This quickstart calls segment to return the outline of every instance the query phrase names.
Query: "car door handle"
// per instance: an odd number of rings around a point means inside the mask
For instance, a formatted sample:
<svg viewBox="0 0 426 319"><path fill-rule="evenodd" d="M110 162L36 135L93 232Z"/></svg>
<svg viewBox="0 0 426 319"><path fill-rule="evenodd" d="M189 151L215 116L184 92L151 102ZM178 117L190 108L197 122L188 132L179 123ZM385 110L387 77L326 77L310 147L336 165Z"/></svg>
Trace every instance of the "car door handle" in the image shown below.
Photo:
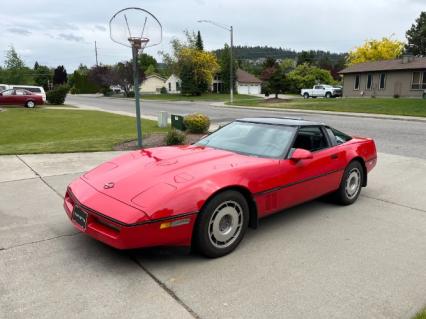
<svg viewBox="0 0 426 319"><path fill-rule="evenodd" d="M329 157L331 157L331 159L338 159L339 155L338 157L338 154L333 154Z"/></svg>

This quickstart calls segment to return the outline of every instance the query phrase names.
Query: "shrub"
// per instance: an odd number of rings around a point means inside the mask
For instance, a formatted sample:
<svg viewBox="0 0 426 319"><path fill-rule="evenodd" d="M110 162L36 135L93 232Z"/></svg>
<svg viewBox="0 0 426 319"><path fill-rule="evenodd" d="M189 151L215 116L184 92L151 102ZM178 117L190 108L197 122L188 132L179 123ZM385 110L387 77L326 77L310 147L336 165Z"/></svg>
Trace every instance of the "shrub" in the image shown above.
<svg viewBox="0 0 426 319"><path fill-rule="evenodd" d="M103 87L101 89L101 93L105 96L107 96L105 97L111 96L113 95L113 91L108 87Z"/></svg>
<svg viewBox="0 0 426 319"><path fill-rule="evenodd" d="M130 98L134 98L135 96L135 92L133 91L129 91L131 92L127 92L126 97Z"/></svg>
<svg viewBox="0 0 426 319"><path fill-rule="evenodd" d="M168 93L166 88L163 86L160 91L161 94L167 94Z"/></svg>
<svg viewBox="0 0 426 319"><path fill-rule="evenodd" d="M48 92L47 91L46 98L49 104L55 104L59 105L64 104L66 96L70 88L66 85L61 85Z"/></svg>
<svg viewBox="0 0 426 319"><path fill-rule="evenodd" d="M399 94L395 94L392 96L396 99L400 97L400 95Z"/></svg>
<svg viewBox="0 0 426 319"><path fill-rule="evenodd" d="M165 138L165 141L166 145L179 145L183 144L186 138L186 137L184 133L174 129L171 129L167 134Z"/></svg>
<svg viewBox="0 0 426 319"><path fill-rule="evenodd" d="M200 113L193 113L195 114L191 114L184 117L184 124L187 128L189 132L194 133L206 133L208 130L210 126L210 122L209 118L205 115Z"/></svg>

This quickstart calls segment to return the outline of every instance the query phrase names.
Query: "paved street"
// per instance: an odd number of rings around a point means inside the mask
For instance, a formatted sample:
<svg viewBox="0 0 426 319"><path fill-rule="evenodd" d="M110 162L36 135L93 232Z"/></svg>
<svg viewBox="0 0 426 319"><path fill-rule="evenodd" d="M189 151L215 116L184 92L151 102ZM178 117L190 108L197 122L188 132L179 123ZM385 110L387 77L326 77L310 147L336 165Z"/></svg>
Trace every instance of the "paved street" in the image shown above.
<svg viewBox="0 0 426 319"><path fill-rule="evenodd" d="M224 122L243 117L258 116L277 116L302 117L309 120L314 120L326 123L349 134L356 135L374 137L379 151L385 153L426 159L426 123L422 122L365 118L317 114L298 114L293 112L241 109L217 107L211 106L209 102L184 102L142 101L142 114L150 116L158 116L160 111L167 111L173 114L186 114L194 112L202 112L209 116L213 122ZM134 101L125 99L68 95L66 103L77 106L94 106L105 110L127 112L134 113Z"/></svg>
<svg viewBox="0 0 426 319"><path fill-rule="evenodd" d="M238 249L226 257L212 260L178 250L164 248L123 252L112 249L76 231L71 225L62 208L62 197L69 182L93 166L118 154L117 152L93 153L0 156L0 318L136 318L377 318L408 318L426 303L426 274L424 266L426 258L426 198L424 194L426 160L379 153L377 167L370 176L368 186L354 205L344 207L321 201L314 201L262 220L259 229L249 231Z"/></svg>

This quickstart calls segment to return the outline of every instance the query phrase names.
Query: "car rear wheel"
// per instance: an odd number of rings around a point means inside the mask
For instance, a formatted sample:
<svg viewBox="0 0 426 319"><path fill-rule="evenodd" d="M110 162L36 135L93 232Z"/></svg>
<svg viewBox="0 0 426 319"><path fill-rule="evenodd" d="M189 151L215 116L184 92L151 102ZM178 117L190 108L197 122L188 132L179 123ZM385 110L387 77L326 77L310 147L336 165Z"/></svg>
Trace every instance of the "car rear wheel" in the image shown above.
<svg viewBox="0 0 426 319"><path fill-rule="evenodd" d="M304 93L303 97L306 99L310 98L309 97L309 94L308 93Z"/></svg>
<svg viewBox="0 0 426 319"><path fill-rule="evenodd" d="M35 103L34 101L27 101L25 105L27 108L34 108L36 104Z"/></svg>
<svg viewBox="0 0 426 319"><path fill-rule="evenodd" d="M361 165L358 161L352 161L346 168L338 190L336 191L335 196L337 202L343 205L350 205L356 201L360 194L364 178L364 173L363 169Z"/></svg>
<svg viewBox="0 0 426 319"><path fill-rule="evenodd" d="M249 208L246 200L242 194L236 191L230 190L218 194L207 203L200 213L197 223L194 235L194 243L199 252L210 258L221 257L233 251L241 241L247 229L249 216Z"/></svg>

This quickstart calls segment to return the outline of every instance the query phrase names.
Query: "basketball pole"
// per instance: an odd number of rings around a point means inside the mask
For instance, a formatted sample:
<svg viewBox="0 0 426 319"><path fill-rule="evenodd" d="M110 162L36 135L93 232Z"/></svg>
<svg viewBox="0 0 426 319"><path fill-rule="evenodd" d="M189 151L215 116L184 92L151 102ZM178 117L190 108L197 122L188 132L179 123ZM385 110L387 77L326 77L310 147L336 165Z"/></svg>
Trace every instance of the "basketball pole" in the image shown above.
<svg viewBox="0 0 426 319"><path fill-rule="evenodd" d="M139 76L139 72L137 63L138 61L138 53L139 49L137 45L134 43L132 43L133 68L134 82L135 103L136 107L136 123L137 129L138 143L138 147L142 149L142 136L141 119L140 100L139 79L138 81Z"/></svg>

